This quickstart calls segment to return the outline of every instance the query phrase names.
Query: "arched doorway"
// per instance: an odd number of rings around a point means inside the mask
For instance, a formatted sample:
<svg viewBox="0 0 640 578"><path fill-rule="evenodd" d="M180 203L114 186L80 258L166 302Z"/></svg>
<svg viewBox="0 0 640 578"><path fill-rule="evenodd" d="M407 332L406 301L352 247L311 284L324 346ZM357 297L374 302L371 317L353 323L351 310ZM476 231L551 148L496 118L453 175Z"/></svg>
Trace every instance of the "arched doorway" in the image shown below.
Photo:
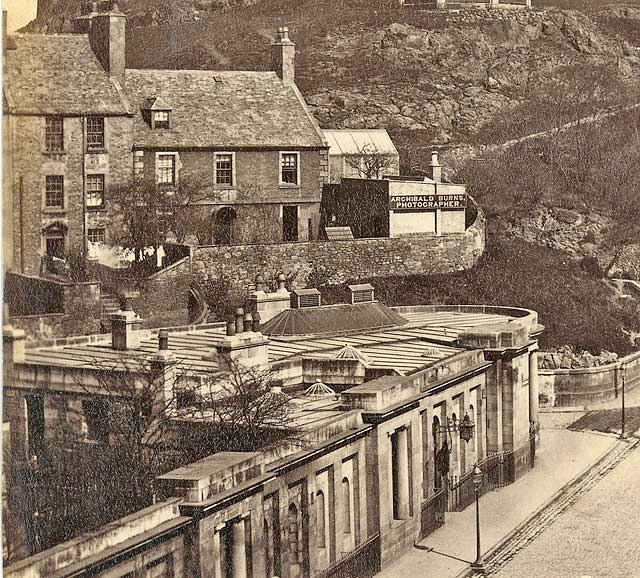
<svg viewBox="0 0 640 578"><path fill-rule="evenodd" d="M212 226L213 229L212 236L214 244L221 245L230 245L233 241L233 225L237 215L234 209L230 207L223 207L214 214Z"/></svg>

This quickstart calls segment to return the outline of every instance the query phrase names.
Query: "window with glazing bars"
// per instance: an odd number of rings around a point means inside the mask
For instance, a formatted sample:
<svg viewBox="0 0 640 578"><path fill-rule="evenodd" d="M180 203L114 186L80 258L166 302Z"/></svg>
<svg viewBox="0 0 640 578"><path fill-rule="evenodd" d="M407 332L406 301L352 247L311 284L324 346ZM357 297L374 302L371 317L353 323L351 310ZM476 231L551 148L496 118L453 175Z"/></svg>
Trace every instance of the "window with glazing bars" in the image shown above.
<svg viewBox="0 0 640 578"><path fill-rule="evenodd" d="M48 208L64 208L64 176L46 176L45 193L45 206Z"/></svg>
<svg viewBox="0 0 640 578"><path fill-rule="evenodd" d="M46 131L45 138L46 150L49 152L64 151L64 138L63 121L62 117L46 117Z"/></svg>
<svg viewBox="0 0 640 578"><path fill-rule="evenodd" d="M153 114L153 121L154 128L169 128L169 111L155 111Z"/></svg>
<svg viewBox="0 0 640 578"><path fill-rule="evenodd" d="M216 184L220 184L232 186L233 184L233 154L216 154L215 163L215 180Z"/></svg>
<svg viewBox="0 0 640 578"><path fill-rule="evenodd" d="M87 175L86 187L87 191L87 197L86 199L87 207L102 207L104 202L104 175Z"/></svg>
<svg viewBox="0 0 640 578"><path fill-rule="evenodd" d="M86 130L87 150L97 150L104 149L104 117L87 117Z"/></svg>
<svg viewBox="0 0 640 578"><path fill-rule="evenodd" d="M289 184L298 184L298 155L295 153L283 153L281 159L281 182Z"/></svg>
<svg viewBox="0 0 640 578"><path fill-rule="evenodd" d="M87 237L90 242L95 243L105 243L105 228L90 228L87 232Z"/></svg>
<svg viewBox="0 0 640 578"><path fill-rule="evenodd" d="M157 158L157 167L156 165L157 181L158 184L171 185L175 183L175 155L160 154Z"/></svg>

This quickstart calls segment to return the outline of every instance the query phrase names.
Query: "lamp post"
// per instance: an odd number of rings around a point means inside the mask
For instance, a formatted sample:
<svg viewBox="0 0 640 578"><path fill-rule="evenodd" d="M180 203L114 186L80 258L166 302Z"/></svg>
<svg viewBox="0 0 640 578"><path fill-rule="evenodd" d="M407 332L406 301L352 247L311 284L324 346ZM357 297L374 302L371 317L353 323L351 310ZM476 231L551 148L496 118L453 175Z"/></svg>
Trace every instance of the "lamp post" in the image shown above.
<svg viewBox="0 0 640 578"><path fill-rule="evenodd" d="M625 423L626 419L625 412L625 366L621 364L621 388L622 392L621 399L621 428L620 439L626 439L627 435L625 429Z"/></svg>
<svg viewBox="0 0 640 578"><path fill-rule="evenodd" d="M473 470L473 484L475 493L476 509L476 559L471 566L473 570L484 573L484 562L482 557L481 548L480 526L479 503L479 491L483 482L483 473L476 463Z"/></svg>

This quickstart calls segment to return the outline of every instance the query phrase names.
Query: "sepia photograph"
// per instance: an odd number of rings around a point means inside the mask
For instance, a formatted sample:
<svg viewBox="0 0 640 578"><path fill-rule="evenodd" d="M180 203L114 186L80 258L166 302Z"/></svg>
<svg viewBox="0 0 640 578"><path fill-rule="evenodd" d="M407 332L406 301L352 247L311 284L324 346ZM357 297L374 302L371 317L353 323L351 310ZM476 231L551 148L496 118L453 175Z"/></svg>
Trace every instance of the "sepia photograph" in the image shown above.
<svg viewBox="0 0 640 578"><path fill-rule="evenodd" d="M2 576L16 578L640 578L640 0L2 0L2 59Z"/></svg>

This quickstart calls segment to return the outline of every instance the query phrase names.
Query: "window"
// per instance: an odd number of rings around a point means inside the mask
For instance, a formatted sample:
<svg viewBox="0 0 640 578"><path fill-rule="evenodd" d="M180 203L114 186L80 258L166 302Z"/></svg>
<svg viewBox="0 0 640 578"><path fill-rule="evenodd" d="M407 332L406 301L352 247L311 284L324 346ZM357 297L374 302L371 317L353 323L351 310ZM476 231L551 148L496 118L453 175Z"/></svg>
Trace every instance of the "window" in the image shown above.
<svg viewBox="0 0 640 578"><path fill-rule="evenodd" d="M108 443L109 435L109 424L107 404L104 400L83 400L82 403L87 430L87 438L104 444Z"/></svg>
<svg viewBox="0 0 640 578"><path fill-rule="evenodd" d="M88 241L92 243L105 243L105 228L90 228L87 233Z"/></svg>
<svg viewBox="0 0 640 578"><path fill-rule="evenodd" d="M299 165L299 154L295 152L291 153L281 153L281 172L280 179L282 184L297 185L299 184L299 177L298 173Z"/></svg>
<svg viewBox="0 0 640 578"><path fill-rule="evenodd" d="M318 533L318 548L327 548L327 523L326 519L324 493L321 489L316 494L317 521L316 530Z"/></svg>
<svg viewBox="0 0 640 578"><path fill-rule="evenodd" d="M171 185L175 184L175 155L171 154L159 154L157 157L156 167L157 183L165 185Z"/></svg>
<svg viewBox="0 0 640 578"><path fill-rule="evenodd" d="M45 193L45 206L48 208L57 208L61 209L64 208L64 176L46 176Z"/></svg>
<svg viewBox="0 0 640 578"><path fill-rule="evenodd" d="M217 153L215 156L215 185L224 185L233 186L234 182L233 175L233 168L234 155L231 153Z"/></svg>
<svg viewBox="0 0 640 578"><path fill-rule="evenodd" d="M87 117L86 128L87 149L88 151L104 149L104 117Z"/></svg>
<svg viewBox="0 0 640 578"><path fill-rule="evenodd" d="M347 534L351 534L351 497L350 486L348 478L344 477L342 481L343 499L343 532Z"/></svg>
<svg viewBox="0 0 640 578"><path fill-rule="evenodd" d="M46 131L45 135L46 147L46 151L51 152L59 152L64 150L64 138L63 121L62 117L46 117Z"/></svg>
<svg viewBox="0 0 640 578"><path fill-rule="evenodd" d="M88 208L102 208L104 201L104 175L87 175L86 185L87 193L86 203Z"/></svg>
<svg viewBox="0 0 640 578"><path fill-rule="evenodd" d="M169 128L169 111L153 111L153 128Z"/></svg>

